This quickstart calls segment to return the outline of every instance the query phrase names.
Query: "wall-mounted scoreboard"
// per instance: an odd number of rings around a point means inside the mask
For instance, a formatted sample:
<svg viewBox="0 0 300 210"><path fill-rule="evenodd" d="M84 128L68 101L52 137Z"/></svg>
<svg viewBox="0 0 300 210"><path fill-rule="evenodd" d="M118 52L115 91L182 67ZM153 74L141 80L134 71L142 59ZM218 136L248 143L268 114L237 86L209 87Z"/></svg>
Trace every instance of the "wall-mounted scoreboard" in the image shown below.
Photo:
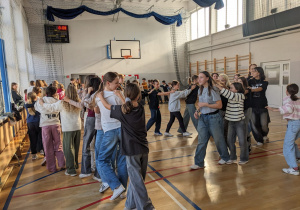
<svg viewBox="0 0 300 210"><path fill-rule="evenodd" d="M46 24L44 25L45 29L45 33L46 43L69 43L69 36L68 25L49 25Z"/></svg>

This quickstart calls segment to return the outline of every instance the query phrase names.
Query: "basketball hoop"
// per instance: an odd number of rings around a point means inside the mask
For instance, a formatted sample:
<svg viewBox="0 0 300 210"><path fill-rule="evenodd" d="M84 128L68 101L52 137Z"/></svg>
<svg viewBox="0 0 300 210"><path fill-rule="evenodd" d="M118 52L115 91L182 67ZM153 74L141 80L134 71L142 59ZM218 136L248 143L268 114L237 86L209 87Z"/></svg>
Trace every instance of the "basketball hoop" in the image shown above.
<svg viewBox="0 0 300 210"><path fill-rule="evenodd" d="M121 56L125 59L127 66L130 62L130 59L133 57L130 55L123 55L125 56Z"/></svg>

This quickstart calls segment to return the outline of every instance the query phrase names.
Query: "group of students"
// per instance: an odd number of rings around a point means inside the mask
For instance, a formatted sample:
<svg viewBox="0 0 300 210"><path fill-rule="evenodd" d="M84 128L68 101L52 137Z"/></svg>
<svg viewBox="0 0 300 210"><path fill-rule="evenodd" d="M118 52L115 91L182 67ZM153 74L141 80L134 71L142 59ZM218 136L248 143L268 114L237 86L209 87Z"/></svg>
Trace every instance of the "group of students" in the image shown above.
<svg viewBox="0 0 300 210"><path fill-rule="evenodd" d="M177 117L180 127L178 131L183 137L192 135L186 131L190 118L198 133L198 145L195 153L193 169L205 168L204 161L208 142L210 137L214 139L220 158L219 164L231 164L237 162L236 148L235 144L237 136L240 146L240 157L239 164L246 164L249 160L249 154L251 146L248 136L251 130L258 145L262 145L267 140L269 117L268 110L279 111L288 119L288 127L284 147L284 155L290 168L282 170L286 173L299 175L297 163L300 153L295 141L300 134L300 101L296 95L299 87L295 84L288 85L284 106L277 109L269 108L265 93L268 85L262 68L255 65L250 65L248 78L241 77L237 78L237 82L230 84L227 75L210 75L206 70L192 77L190 86L185 90L179 92L180 84L177 80L172 82L170 90L165 92L159 91L160 84L158 80L153 80L153 89L144 92L136 80L122 87L124 76L114 72L107 72L103 77L103 81L98 77L93 75L87 76L84 86L78 89L74 84L70 83L65 91L65 97L60 101L56 86L52 84L45 88L45 95L41 95L42 87L33 87L27 98L28 102L24 105L27 111L27 121L33 159L38 147L36 142L42 139L47 169L51 172L57 171L56 160L60 169L65 169L65 175L73 177L77 175L76 171L79 167L78 158L81 134L81 122L84 118L84 129L80 178L92 176L101 183L99 192L104 193L109 187L113 192L110 200L127 197L125 209L154 209L144 184L147 167L149 151L147 137L147 131L155 124L154 135L159 136L163 135L160 131L161 123L159 96L169 96L168 106L170 113L170 119L164 135L170 137L170 128ZM151 117L146 124L144 105L140 100L149 96L149 105ZM180 112L180 98L185 98L186 106L183 117ZM18 95L16 83L12 89ZM63 143L61 139L61 130L63 134ZM94 170L92 165L95 159L95 163ZM94 154L90 153L93 147ZM127 188L128 177L130 181ZM197 108L195 105L198 99Z"/></svg>

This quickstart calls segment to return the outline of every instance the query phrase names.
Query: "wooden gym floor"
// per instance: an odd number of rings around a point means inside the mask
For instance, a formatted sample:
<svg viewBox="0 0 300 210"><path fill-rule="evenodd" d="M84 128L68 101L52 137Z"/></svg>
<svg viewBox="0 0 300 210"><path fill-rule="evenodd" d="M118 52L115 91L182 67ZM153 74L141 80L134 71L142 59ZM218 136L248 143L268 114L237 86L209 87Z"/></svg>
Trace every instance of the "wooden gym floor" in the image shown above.
<svg viewBox="0 0 300 210"><path fill-rule="evenodd" d="M184 138L177 135L178 121L176 120L170 132L176 135L168 138L163 136L157 137L153 136L154 125L148 133L148 138L150 150L149 157L148 173L146 179L146 187L154 205L158 210L173 209L244 209L300 209L300 200L297 193L300 192L300 177L286 174L280 170L287 165L282 153L283 143L287 122L278 114L271 113L270 135L270 143L265 144L261 147L256 147L252 139L253 146L249 163L242 166L235 164L222 166L217 164L219 157L213 141L209 141L206 158L206 168L192 171L188 167L194 163L193 159L197 143L197 133L191 122L187 130L193 133L192 137ZM1 194L0 208L11 209L100 209L107 210L124 208L125 200L118 199L113 202L108 199L112 194L112 190L107 190L103 195L98 192L100 185L90 177L83 179L67 176L61 171L54 173L49 173L45 167L40 166L41 159L33 161L28 151L29 143L24 151L23 165L14 169L12 174ZM169 119L169 113L166 104L161 106L162 118L162 127L161 131L163 134ZM150 116L149 107L145 106L147 121ZM182 104L182 114L185 108Z"/></svg>

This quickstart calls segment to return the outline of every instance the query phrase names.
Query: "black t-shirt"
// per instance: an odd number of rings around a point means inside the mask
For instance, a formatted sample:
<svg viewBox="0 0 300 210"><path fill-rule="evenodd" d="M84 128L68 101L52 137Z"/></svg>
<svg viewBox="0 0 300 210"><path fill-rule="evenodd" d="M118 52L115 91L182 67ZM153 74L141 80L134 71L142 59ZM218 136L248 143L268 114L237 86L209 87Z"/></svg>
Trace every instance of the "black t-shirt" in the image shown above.
<svg viewBox="0 0 300 210"><path fill-rule="evenodd" d="M149 94L149 98L150 100L149 104L149 108L152 109L156 110L159 109L159 99L157 94L161 91L159 90L153 90L151 94Z"/></svg>
<svg viewBox="0 0 300 210"><path fill-rule="evenodd" d="M110 117L119 120L121 123L121 129L122 139L120 148L123 155L130 156L141 154L148 154L149 152L147 137L147 134L145 120L145 113L144 108L140 103L139 106L134 108L129 114L123 114L121 109L121 105L115 105L111 106L111 113Z"/></svg>
<svg viewBox="0 0 300 210"><path fill-rule="evenodd" d="M168 92L168 85L166 84L164 85L160 85L160 87L162 87L164 92Z"/></svg>
<svg viewBox="0 0 300 210"><path fill-rule="evenodd" d="M196 103L198 94L199 86L197 85L191 92L187 97L185 101L186 103L187 104L194 104ZM188 89L191 89L191 86L189 86Z"/></svg>
<svg viewBox="0 0 300 210"><path fill-rule="evenodd" d="M247 110L250 106L251 108L251 92L249 92L252 90L249 90L249 91L246 95L245 93L244 107L244 110Z"/></svg>
<svg viewBox="0 0 300 210"><path fill-rule="evenodd" d="M255 89L261 87L262 87L263 90L259 92L251 92L251 107L254 108L264 108L269 105L266 97L266 92L268 84L268 81L263 81L252 78L252 79L249 80L248 84L251 89Z"/></svg>

